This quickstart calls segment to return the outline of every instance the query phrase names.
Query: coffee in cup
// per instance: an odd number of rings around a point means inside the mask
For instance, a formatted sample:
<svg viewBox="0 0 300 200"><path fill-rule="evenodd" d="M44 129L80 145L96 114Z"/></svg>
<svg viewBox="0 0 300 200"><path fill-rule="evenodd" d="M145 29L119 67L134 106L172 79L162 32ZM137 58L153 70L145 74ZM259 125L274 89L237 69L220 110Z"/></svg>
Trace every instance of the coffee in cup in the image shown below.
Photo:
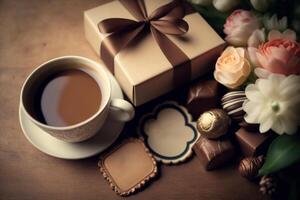
<svg viewBox="0 0 300 200"><path fill-rule="evenodd" d="M86 58L75 56L66 56L48 61L40 66L28 77L23 86L21 94L21 104L27 116L34 123L56 138L70 142L76 142L85 140L95 135L102 126L106 119L109 112L113 112L113 116L115 120L128 121L134 116L134 110L130 103L122 99L111 99L111 88L110 81L104 67Z"/></svg>
<svg viewBox="0 0 300 200"><path fill-rule="evenodd" d="M41 81L41 83L37 89L30 94L32 98L26 102L29 109L29 113L37 120L48 125L61 127L73 125L87 119L97 112L100 107L101 101L101 91L100 87L95 79L87 73L79 69L70 69L66 70L60 71L50 75L47 79Z"/></svg>

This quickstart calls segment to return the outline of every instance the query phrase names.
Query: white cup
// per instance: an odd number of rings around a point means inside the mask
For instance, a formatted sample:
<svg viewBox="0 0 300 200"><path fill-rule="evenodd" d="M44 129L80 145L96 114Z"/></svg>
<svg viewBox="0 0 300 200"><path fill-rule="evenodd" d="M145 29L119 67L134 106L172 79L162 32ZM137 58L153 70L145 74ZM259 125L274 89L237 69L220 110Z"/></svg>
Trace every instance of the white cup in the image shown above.
<svg viewBox="0 0 300 200"><path fill-rule="evenodd" d="M37 67L26 79L21 90L20 101L22 109L25 111L25 115L36 125L58 139L68 142L78 142L86 140L95 135L101 128L105 122L110 112L113 119L116 120L125 122L131 120L134 116L134 108L130 103L122 99L112 99L111 94L112 86L107 73L103 66L87 58L76 56L65 56L53 59L46 62ZM29 111L30 101L32 101L32 90L35 90L40 83L51 74L58 71L69 69L79 69L85 71L90 75L98 82L101 92L101 103L97 112L89 118L83 121L73 125L61 127L48 125L39 121L31 115Z"/></svg>

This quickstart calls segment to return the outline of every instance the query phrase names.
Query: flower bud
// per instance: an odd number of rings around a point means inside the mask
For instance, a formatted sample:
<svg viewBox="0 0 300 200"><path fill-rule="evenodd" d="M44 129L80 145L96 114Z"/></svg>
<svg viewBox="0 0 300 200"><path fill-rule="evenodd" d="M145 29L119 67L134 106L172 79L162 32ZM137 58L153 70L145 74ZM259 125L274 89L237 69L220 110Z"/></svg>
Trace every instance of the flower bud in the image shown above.
<svg viewBox="0 0 300 200"><path fill-rule="evenodd" d="M189 0L189 2L192 2L190 3L203 6L207 6L212 4L212 0Z"/></svg>
<svg viewBox="0 0 300 200"><path fill-rule="evenodd" d="M264 12L268 9L270 4L270 0L250 0L250 1L252 5L257 11Z"/></svg>
<svg viewBox="0 0 300 200"><path fill-rule="evenodd" d="M226 12L231 10L238 5L239 1L240 0L213 0L213 4L216 9L222 12Z"/></svg>

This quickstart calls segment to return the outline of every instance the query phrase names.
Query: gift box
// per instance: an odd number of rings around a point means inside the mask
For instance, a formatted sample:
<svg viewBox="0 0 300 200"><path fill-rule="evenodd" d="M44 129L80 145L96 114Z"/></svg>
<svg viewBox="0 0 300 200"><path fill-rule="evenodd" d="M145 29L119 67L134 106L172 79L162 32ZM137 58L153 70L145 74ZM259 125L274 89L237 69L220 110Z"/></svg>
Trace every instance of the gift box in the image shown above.
<svg viewBox="0 0 300 200"><path fill-rule="evenodd" d="M214 63L224 47L225 42L198 13L193 12L185 5L181 2L165 0L148 0L143 1L125 0L119 0L102 5L84 12L84 20L85 34L88 41L110 70L114 74L124 92L133 104L137 106L147 102L170 91L175 88L182 86L214 69Z"/></svg>

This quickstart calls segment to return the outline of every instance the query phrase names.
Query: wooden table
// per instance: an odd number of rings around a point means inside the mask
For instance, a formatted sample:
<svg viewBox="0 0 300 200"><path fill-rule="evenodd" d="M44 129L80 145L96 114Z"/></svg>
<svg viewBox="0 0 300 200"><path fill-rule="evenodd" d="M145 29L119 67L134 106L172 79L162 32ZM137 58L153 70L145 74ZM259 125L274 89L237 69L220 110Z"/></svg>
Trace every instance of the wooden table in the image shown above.
<svg viewBox="0 0 300 200"><path fill-rule="evenodd" d="M105 200L114 199L121 199L110 188L98 170L97 163L97 156L85 160L71 161L58 159L44 154L32 146L23 135L18 120L18 111L20 87L26 77L35 66L49 59L64 55L78 55L87 57L100 62L98 58L85 39L83 29L83 11L106 2L102 0L20 0L0 0L0 199L6 200L13 199L41 199L62 200L101 199ZM236 164L211 172L206 172L197 158L195 156L187 162L176 166L159 165L160 173L158 178L152 182L142 191L127 198L130 199L181 199L226 199L230 200L247 198L256 199L262 199L259 193L257 185L246 180L238 174Z"/></svg>

